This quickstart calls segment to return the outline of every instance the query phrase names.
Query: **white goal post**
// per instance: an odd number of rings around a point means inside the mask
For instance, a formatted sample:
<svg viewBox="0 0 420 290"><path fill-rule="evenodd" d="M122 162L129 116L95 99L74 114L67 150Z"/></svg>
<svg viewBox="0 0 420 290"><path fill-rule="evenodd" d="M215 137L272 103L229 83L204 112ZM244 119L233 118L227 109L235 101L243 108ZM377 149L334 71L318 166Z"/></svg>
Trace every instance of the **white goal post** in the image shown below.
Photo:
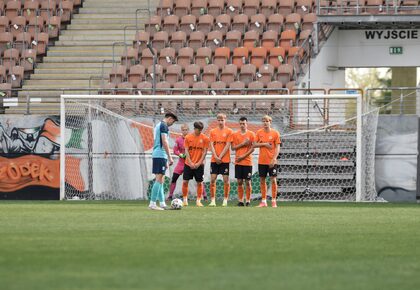
<svg viewBox="0 0 420 290"><path fill-rule="evenodd" d="M261 127L261 116L268 115L273 117L272 127L280 132L282 141L279 158L279 170L278 179L279 189L278 198L285 200L326 200L373 201L376 197L374 178L374 156L376 132L377 111L364 113L363 97L359 94L315 94L311 95L165 95L61 95L60 199L147 199L153 176L151 172L151 144L153 144L153 128L163 117L166 112L174 112L179 118L179 122L170 128L170 146L180 134L180 126L184 123L188 124L191 130L194 121L202 121L205 125L204 133L214 126L217 112L224 112L227 116L227 125L236 131L239 127L237 122L242 115L247 117L250 130L255 131ZM253 186L253 197L259 198L259 183L256 172L258 153L257 149L253 154L255 179ZM231 166L231 198L235 198L235 184L233 164ZM165 183L169 184L171 170ZM205 170L209 171L209 157ZM205 183L209 181L205 174Z"/></svg>

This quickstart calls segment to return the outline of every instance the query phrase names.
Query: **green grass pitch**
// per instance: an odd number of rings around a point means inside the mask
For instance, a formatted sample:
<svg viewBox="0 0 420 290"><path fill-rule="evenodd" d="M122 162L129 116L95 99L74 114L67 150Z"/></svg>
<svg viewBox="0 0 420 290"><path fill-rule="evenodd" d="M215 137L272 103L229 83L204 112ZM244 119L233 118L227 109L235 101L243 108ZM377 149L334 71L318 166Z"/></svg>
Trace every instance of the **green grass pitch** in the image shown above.
<svg viewBox="0 0 420 290"><path fill-rule="evenodd" d="M68 201L64 202L0 202L0 289L6 290L23 289L55 290L68 289L87 289L91 290L124 289L237 290L256 289L379 289L420 289L420 206L415 204L297 203L282 203L279 208L238 208L233 206L226 208L201 208L191 207L178 211L149 211L145 202L102 202Z"/></svg>

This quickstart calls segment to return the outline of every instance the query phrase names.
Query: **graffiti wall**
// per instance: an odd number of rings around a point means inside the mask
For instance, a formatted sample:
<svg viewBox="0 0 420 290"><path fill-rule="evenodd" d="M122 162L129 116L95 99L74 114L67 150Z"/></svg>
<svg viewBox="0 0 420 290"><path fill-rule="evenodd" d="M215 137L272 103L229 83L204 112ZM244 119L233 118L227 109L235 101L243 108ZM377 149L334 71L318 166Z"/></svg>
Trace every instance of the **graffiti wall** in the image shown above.
<svg viewBox="0 0 420 290"><path fill-rule="evenodd" d="M60 135L59 118L56 116L47 117L43 116L0 116L0 199L59 199L59 151L60 147L59 143Z"/></svg>

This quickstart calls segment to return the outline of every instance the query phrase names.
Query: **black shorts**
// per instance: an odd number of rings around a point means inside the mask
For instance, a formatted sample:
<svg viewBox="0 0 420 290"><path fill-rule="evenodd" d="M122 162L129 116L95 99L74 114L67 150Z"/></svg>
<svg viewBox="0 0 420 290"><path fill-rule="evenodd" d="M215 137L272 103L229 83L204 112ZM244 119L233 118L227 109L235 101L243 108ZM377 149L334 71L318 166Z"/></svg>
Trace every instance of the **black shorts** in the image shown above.
<svg viewBox="0 0 420 290"><path fill-rule="evenodd" d="M161 158L152 158L152 173L155 174L162 174L164 175L166 171L167 167L167 159Z"/></svg>
<svg viewBox="0 0 420 290"><path fill-rule="evenodd" d="M204 172L204 165L202 165L195 169L191 169L188 165L185 165L184 168L183 176L183 180L190 180L194 178L196 181L197 182L203 182Z"/></svg>
<svg viewBox="0 0 420 290"><path fill-rule="evenodd" d="M277 176L278 170L278 168L276 164L274 167L270 168L269 165L259 164L258 163L258 167L259 177L266 177L268 173L270 177L274 177Z"/></svg>
<svg viewBox="0 0 420 290"><path fill-rule="evenodd" d="M211 163L210 174L214 174L219 175L219 174L224 175L229 175L229 163L222 163L218 164L215 162L213 162Z"/></svg>
<svg viewBox="0 0 420 290"><path fill-rule="evenodd" d="M238 179L243 179L250 180L252 177L252 166L236 165L235 166L235 178Z"/></svg>

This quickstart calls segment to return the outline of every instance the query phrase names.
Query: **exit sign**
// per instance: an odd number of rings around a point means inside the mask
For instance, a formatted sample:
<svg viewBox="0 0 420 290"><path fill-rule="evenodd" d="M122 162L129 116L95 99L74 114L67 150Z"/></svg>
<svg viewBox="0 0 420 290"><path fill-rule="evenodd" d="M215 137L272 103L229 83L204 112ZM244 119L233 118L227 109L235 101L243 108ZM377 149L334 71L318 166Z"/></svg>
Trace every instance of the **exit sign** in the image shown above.
<svg viewBox="0 0 420 290"><path fill-rule="evenodd" d="M391 47L389 48L389 52L391 55L398 54L403 54L403 47Z"/></svg>

